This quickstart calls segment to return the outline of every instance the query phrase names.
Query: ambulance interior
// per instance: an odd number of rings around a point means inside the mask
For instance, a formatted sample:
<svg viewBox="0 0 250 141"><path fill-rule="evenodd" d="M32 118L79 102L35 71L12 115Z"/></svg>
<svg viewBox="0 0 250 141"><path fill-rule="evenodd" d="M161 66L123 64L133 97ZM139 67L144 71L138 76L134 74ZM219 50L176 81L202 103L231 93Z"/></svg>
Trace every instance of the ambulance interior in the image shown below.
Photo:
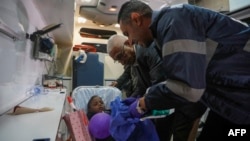
<svg viewBox="0 0 250 141"><path fill-rule="evenodd" d="M31 0L1 0L0 11L0 40L1 44L0 51L0 125L0 140L5 140L4 136L5 132L2 125L7 113L11 111L15 106L24 102L30 98L29 92L36 86L44 86L44 88L55 89L65 88L68 95L78 86L107 86L114 81L123 73L124 69L122 65L113 61L106 52L107 39L112 35L117 34L122 34L117 23L117 14L122 4L129 0ZM176 4L185 3L201 6L221 12L250 24L250 1L244 0L220 0L222 1L212 0L140 0L147 3L155 10L159 9L163 6L168 6ZM87 71L83 65L88 65L91 69ZM88 54L83 56L82 50Z"/></svg>

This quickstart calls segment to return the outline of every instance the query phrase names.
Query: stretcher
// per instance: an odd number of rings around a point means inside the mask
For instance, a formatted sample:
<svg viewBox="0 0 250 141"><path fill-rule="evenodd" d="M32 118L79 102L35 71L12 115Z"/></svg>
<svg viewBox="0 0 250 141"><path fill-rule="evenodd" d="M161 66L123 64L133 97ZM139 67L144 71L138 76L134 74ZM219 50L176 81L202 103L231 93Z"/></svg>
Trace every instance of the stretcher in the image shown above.
<svg viewBox="0 0 250 141"><path fill-rule="evenodd" d="M89 100L92 96L96 95L100 96L105 104L105 105L108 110L110 108L110 104L115 98L120 97L121 99L122 94L120 90L118 88L107 86L78 86L73 90L72 95L71 97L73 102L74 108L73 112L66 114L63 118L69 131L70 137L67 139L70 141L94 141L95 139L89 134L88 127L88 120L86 115L87 111L87 104Z"/></svg>
<svg viewBox="0 0 250 141"><path fill-rule="evenodd" d="M87 104L89 100L92 96L96 95L100 96L105 104L106 108L109 109L111 101L112 101L117 97L122 97L122 93L118 88L109 86L79 86L75 88L72 93L72 97L75 105L78 110L80 109L84 111L86 114L87 110Z"/></svg>

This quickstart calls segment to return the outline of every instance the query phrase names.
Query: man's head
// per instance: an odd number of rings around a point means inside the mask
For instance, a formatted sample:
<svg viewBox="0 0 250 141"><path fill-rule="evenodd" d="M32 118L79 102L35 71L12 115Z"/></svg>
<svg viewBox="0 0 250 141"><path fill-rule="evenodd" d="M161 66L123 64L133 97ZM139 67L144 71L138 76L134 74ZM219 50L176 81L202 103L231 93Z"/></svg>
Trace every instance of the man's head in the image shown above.
<svg viewBox="0 0 250 141"><path fill-rule="evenodd" d="M129 44L127 37L120 35L114 35L110 37L107 44L107 52L114 61L117 61L123 65L130 65L134 64L135 60L135 54L133 46Z"/></svg>
<svg viewBox="0 0 250 141"><path fill-rule="evenodd" d="M130 43L134 42L139 44L144 47L148 47L153 40L153 37L151 32L149 28L150 24L151 24L152 10L148 5L140 1L130 1L123 4L118 14L118 23L120 24L120 28L124 35L128 37Z"/></svg>

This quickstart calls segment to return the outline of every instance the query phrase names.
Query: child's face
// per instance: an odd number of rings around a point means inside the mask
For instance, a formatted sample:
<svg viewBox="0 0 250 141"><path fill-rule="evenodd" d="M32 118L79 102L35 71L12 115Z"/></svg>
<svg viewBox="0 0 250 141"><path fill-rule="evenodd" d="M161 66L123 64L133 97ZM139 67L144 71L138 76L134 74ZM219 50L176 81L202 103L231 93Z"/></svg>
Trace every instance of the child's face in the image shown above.
<svg viewBox="0 0 250 141"><path fill-rule="evenodd" d="M105 106L103 101L100 97L96 97L91 101L90 106L90 110L89 108L90 112L97 113L101 112L105 110Z"/></svg>

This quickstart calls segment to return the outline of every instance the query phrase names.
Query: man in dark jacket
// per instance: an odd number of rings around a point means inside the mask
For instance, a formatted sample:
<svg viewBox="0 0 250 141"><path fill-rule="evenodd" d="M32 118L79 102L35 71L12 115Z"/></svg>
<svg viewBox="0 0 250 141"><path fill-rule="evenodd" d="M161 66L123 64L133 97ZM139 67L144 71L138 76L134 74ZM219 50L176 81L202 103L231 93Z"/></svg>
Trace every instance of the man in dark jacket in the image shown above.
<svg viewBox="0 0 250 141"><path fill-rule="evenodd" d="M159 11L152 11L150 6L140 1L130 1L123 4L118 15L118 22L124 35L128 36L130 42L136 42L145 47L147 47L154 39L162 53L164 70L168 77L164 83L159 84L152 86L145 96L145 97L138 99L140 107L134 108L139 114L143 110L174 108L182 106L189 102L195 102L200 101L210 108L206 123L198 140L205 141L217 140L219 137L227 141L229 130L241 128L245 129L250 127L250 61L250 26L217 12L197 6L186 4L175 5L163 8ZM212 47L206 48L206 41L209 39L215 42L213 52L208 52Z"/></svg>
<svg viewBox="0 0 250 141"><path fill-rule="evenodd" d="M127 77L133 78L138 80L134 80L133 84L136 85L134 90L129 96L135 97L139 97L144 96L141 94L145 93L147 88L152 85L160 82L166 79L165 78L163 71L162 65L162 61L160 56L156 50L155 45L154 43L151 44L149 48L143 48L138 45L128 45L127 38L127 37L120 35L113 35L108 41L107 48L107 52L110 56L112 58L116 61L127 67L130 67L130 72L125 70L126 76ZM131 76L127 75L130 74ZM124 76L123 79L125 79Z"/></svg>
<svg viewBox="0 0 250 141"><path fill-rule="evenodd" d="M127 43L127 37L119 35L112 35L108 41L107 47L107 51L112 58L116 61L118 61L123 65L129 65L135 69L138 81L136 85L136 90L129 96L134 97L142 97L146 91L146 89L153 85L163 81L167 78L166 77L163 71L162 64L162 59L157 50L156 46L153 41L148 48L144 48L137 45L132 46ZM201 117L204 112L206 108L200 103L195 104L189 103L183 107L175 109L175 112L163 119L159 119L155 120L156 128L160 138L163 141L170 141L172 133L174 135L177 141L186 141L188 138L191 130L196 119Z"/></svg>
<svg viewBox="0 0 250 141"><path fill-rule="evenodd" d="M136 88L137 78L136 78L137 76L135 75L133 67L130 65L125 65L124 67L124 71L119 77L117 80L112 82L109 86L117 87L117 88L121 90L124 95L124 97L130 97L130 96Z"/></svg>

